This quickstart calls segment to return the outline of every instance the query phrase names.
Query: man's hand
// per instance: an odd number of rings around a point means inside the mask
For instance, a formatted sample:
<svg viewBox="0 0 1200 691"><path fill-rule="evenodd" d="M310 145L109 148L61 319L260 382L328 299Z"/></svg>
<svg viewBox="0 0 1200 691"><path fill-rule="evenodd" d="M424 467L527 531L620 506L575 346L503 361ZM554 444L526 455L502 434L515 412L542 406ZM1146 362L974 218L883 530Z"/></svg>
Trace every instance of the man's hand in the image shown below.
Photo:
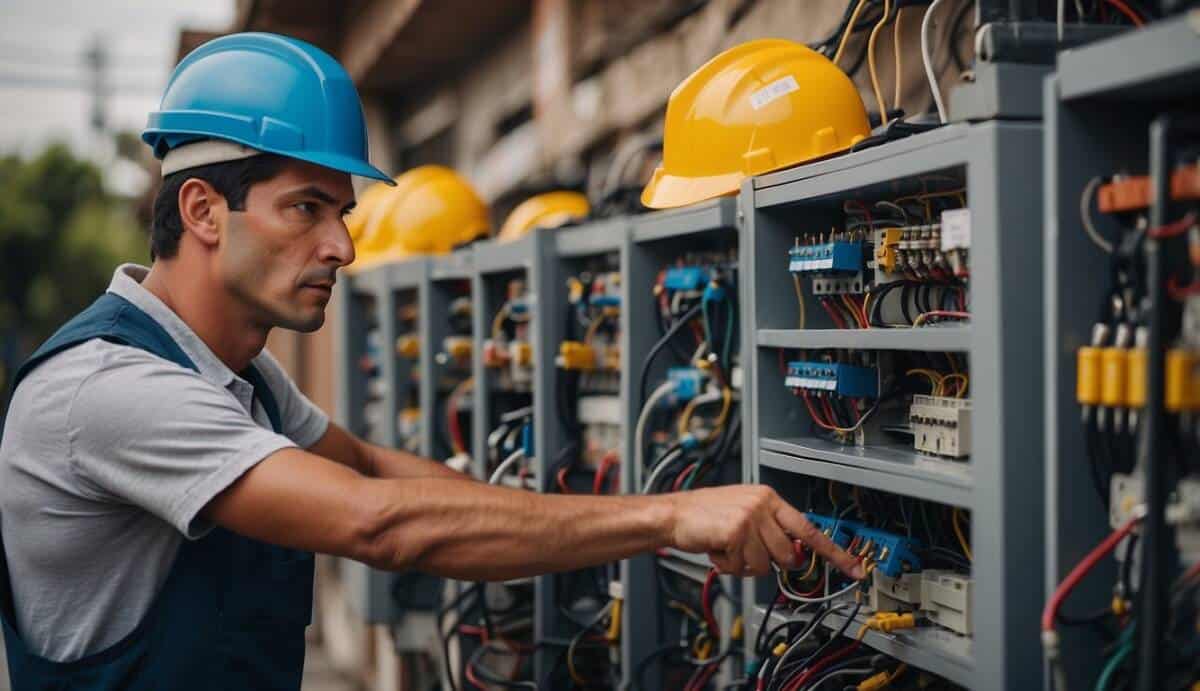
<svg viewBox="0 0 1200 691"><path fill-rule="evenodd" d="M737 576L768 574L771 560L785 568L791 568L797 563L793 540L798 539L820 556L825 558L847 575L858 580L865 577L864 569L857 559L837 546L802 514L784 501L769 487L758 485L743 485L698 490L667 495L676 504L672 537L673 546L686 552L707 553L720 571Z"/></svg>

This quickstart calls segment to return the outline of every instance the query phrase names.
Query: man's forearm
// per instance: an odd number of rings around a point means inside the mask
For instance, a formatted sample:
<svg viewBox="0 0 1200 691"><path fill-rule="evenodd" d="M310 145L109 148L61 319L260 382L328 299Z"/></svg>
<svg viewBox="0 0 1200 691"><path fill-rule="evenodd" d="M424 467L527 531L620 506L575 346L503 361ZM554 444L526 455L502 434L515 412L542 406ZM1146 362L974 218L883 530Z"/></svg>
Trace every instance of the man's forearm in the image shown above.
<svg viewBox="0 0 1200 691"><path fill-rule="evenodd" d="M607 563L668 545L671 539L675 509L671 496L600 497L543 495L500 487L435 478L373 482L382 511L375 540L376 567L391 569L415 568L439 575L467 580L502 580Z"/></svg>
<svg viewBox="0 0 1200 691"><path fill-rule="evenodd" d="M399 479L406 478L438 478L456 480L471 480L471 476L457 471L439 462L421 457L402 451L382 447L372 444L365 444L366 467L363 473L371 477Z"/></svg>

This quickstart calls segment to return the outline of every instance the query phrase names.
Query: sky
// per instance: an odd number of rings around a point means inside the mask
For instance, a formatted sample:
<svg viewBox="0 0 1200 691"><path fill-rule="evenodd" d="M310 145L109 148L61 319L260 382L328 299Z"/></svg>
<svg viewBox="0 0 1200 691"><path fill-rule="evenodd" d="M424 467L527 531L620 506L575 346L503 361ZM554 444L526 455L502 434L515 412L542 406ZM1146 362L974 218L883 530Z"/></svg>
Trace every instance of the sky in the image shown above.
<svg viewBox="0 0 1200 691"><path fill-rule="evenodd" d="M66 140L79 154L95 156L91 119L92 98L84 55L97 39L106 47L111 67L107 72L112 89L106 116L113 130L127 129L139 131L145 125L147 113L155 108L174 62L179 28L224 30L232 23L234 0L0 0L0 155L16 152L31 156L53 140Z"/></svg>

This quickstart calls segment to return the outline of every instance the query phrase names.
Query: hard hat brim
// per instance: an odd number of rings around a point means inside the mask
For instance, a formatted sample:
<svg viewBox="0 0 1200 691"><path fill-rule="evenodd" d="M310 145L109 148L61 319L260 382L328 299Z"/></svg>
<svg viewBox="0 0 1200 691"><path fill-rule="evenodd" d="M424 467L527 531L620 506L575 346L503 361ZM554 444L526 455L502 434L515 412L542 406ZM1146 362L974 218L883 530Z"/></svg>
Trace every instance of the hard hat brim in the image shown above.
<svg viewBox="0 0 1200 691"><path fill-rule="evenodd" d="M741 172L734 172L720 175L703 177L683 177L668 174L660 167L655 170L653 177L643 190L641 201L644 206L655 209L674 208L736 193L747 175Z"/></svg>

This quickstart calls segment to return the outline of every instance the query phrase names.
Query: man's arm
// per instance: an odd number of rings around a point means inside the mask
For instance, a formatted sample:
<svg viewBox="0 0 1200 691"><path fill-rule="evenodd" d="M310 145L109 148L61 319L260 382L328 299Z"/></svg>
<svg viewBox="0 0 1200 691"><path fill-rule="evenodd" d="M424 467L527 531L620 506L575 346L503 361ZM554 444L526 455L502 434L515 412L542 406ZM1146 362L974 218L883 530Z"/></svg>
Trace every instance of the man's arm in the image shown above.
<svg viewBox="0 0 1200 691"><path fill-rule="evenodd" d="M414 569L464 580L501 580L602 564L663 547L708 553L720 570L739 575L768 574L771 560L788 566L795 562L792 537L800 539L851 576L862 577L861 566L770 490L762 486L734 486L655 496L602 497L545 495L441 477L369 478L345 466L292 447L275 452L207 504L202 515L222 526L252 538L280 545L349 557L386 570Z"/></svg>
<svg viewBox="0 0 1200 691"><path fill-rule="evenodd" d="M368 477L385 478L439 477L449 479L468 480L472 477L447 467L441 463L405 452L386 448L366 442L331 422L326 432L317 443L308 449L311 453L345 465Z"/></svg>

